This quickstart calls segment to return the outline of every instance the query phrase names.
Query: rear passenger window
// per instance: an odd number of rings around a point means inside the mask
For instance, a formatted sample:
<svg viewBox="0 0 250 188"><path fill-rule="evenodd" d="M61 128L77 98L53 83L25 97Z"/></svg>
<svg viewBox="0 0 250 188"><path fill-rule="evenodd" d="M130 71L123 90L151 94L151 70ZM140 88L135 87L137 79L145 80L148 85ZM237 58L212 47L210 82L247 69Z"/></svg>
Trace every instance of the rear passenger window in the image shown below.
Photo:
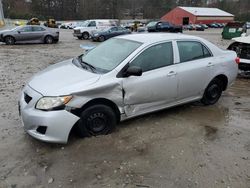
<svg viewBox="0 0 250 188"><path fill-rule="evenodd" d="M193 60L209 57L211 56L211 54L205 46L198 42L190 41L181 41L177 42L177 43L179 51L180 58L180 62L192 61Z"/></svg>
<svg viewBox="0 0 250 188"><path fill-rule="evenodd" d="M166 43L158 44L154 46L150 47L141 53L130 65L132 66L136 66L141 67L143 72L144 72L167 66L172 65L173 63L173 53L172 42L168 42Z"/></svg>

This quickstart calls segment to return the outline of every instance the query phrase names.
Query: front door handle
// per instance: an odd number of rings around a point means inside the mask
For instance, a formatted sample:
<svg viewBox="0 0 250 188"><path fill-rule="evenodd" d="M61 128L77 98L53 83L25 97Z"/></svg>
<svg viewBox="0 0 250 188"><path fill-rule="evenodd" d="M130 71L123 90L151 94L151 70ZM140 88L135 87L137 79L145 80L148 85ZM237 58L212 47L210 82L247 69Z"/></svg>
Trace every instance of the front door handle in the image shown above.
<svg viewBox="0 0 250 188"><path fill-rule="evenodd" d="M170 77L171 76L173 76L177 74L177 72L173 71L171 71L166 75Z"/></svg>
<svg viewBox="0 0 250 188"><path fill-rule="evenodd" d="M211 67L215 65L211 62L210 61L207 65L207 67Z"/></svg>

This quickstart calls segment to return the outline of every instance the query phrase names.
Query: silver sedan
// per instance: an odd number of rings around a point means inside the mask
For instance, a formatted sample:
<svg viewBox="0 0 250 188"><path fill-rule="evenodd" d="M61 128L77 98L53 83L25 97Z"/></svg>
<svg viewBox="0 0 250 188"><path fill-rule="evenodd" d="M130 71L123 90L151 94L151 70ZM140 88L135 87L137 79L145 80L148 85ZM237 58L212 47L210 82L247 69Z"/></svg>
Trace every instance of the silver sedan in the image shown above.
<svg viewBox="0 0 250 188"><path fill-rule="evenodd" d="M66 143L70 132L73 127L77 129L80 136L93 136L110 133L120 121L174 106L194 101L200 101L205 105L211 105L216 103L223 93L233 82L237 75L239 61L235 52L221 49L202 38L180 34L161 34L140 34L121 36L110 39L91 50L86 54L51 66L34 76L22 90L19 103L20 112L24 128L30 135L40 140L48 142Z"/></svg>
<svg viewBox="0 0 250 188"><path fill-rule="evenodd" d="M43 26L32 25L28 25L24 26L20 26L13 29L9 30L0 31L0 42L3 42L7 44L7 45L11 45L19 43L43 43L50 44L55 43L59 41L59 30L55 29L48 28Z"/></svg>

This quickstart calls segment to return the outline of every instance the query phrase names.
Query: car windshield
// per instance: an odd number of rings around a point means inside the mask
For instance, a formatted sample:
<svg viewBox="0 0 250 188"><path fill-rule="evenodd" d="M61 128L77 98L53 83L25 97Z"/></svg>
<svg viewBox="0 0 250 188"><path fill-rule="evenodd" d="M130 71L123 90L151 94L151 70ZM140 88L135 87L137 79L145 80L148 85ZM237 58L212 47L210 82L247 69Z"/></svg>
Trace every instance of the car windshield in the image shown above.
<svg viewBox="0 0 250 188"><path fill-rule="evenodd" d="M150 22L150 24L149 22L147 26L149 27L154 26L158 23L156 22Z"/></svg>
<svg viewBox="0 0 250 188"><path fill-rule="evenodd" d="M101 44L92 50L88 52L85 56L82 56L81 60L86 63L97 69L101 69L103 73L104 72L108 72L112 70L117 66L135 50L140 46L143 44L138 42L122 39L115 39L115 38L107 41Z"/></svg>
<svg viewBox="0 0 250 188"><path fill-rule="evenodd" d="M89 23L89 21L86 21L78 23L79 26L82 27L87 27Z"/></svg>
<svg viewBox="0 0 250 188"><path fill-rule="evenodd" d="M19 29L23 28L23 26L20 26L10 29L11 31L15 31Z"/></svg>
<svg viewBox="0 0 250 188"><path fill-rule="evenodd" d="M99 31L106 32L104 31L109 31L112 27L106 27L108 28L104 28Z"/></svg>

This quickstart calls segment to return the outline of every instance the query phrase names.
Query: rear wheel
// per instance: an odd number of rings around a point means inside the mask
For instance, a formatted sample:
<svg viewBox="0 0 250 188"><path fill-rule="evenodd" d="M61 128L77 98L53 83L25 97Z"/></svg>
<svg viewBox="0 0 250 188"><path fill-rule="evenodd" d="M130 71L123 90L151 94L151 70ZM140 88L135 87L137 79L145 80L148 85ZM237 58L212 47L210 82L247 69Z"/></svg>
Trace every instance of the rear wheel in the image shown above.
<svg viewBox="0 0 250 188"><path fill-rule="evenodd" d="M205 91L202 100L201 98L201 102L205 105L212 105L216 103L219 99L221 96L223 89L223 85L222 81L216 78L212 80L207 87Z"/></svg>
<svg viewBox="0 0 250 188"><path fill-rule="evenodd" d="M14 45L15 43L15 39L11 36L6 36L4 39L5 43L8 45Z"/></svg>
<svg viewBox="0 0 250 188"><path fill-rule="evenodd" d="M89 39L89 33L88 32L84 32L82 35L82 38L85 40Z"/></svg>
<svg viewBox="0 0 250 188"><path fill-rule="evenodd" d="M55 41L54 40L52 36L46 36L45 39L45 43L47 44L51 44Z"/></svg>
<svg viewBox="0 0 250 188"><path fill-rule="evenodd" d="M102 35L100 36L99 37L99 41L101 42L105 41L105 37Z"/></svg>
<svg viewBox="0 0 250 188"><path fill-rule="evenodd" d="M81 137L92 136L102 135L109 134L115 128L117 120L116 121L116 116L114 112L109 106L103 105L95 105L88 108L82 112L80 120L77 126L78 132L78 133Z"/></svg>

